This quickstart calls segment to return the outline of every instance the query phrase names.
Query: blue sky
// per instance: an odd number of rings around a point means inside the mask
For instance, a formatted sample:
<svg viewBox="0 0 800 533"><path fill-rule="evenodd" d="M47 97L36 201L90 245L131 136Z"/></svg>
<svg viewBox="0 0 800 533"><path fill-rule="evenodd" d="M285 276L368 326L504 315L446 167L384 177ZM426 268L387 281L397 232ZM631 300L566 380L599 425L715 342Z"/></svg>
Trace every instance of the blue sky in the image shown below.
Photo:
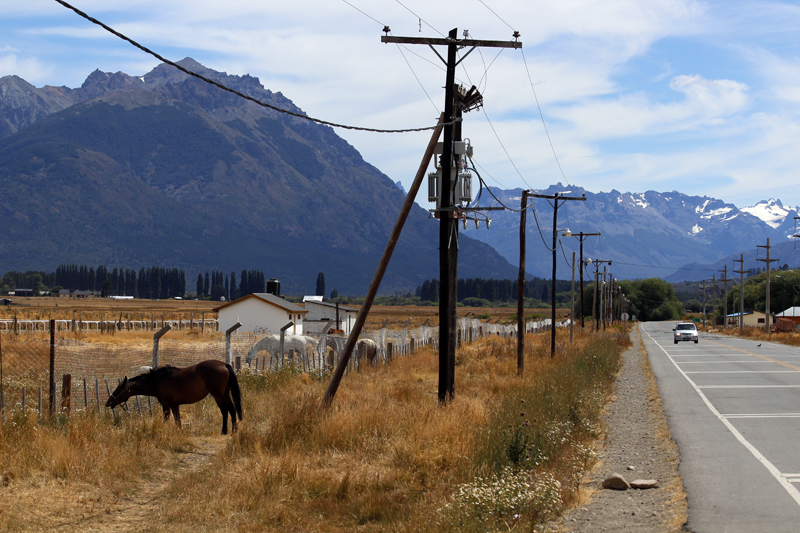
<svg viewBox="0 0 800 533"><path fill-rule="evenodd" d="M475 158L490 186L543 188L560 181L595 191L677 191L719 198L743 207L773 196L794 207L800 200L800 4L774 1L594 0L525 1L497 0L359 0L231 1L75 0L72 4L174 61L189 56L211 68L233 74L258 76L266 88L284 93L311 116L335 122L378 128L430 126L443 106L444 74L439 60L428 47L380 44L382 26L387 23L395 36L438 36L455 27L477 39L510 40L513 29L520 32L524 51L489 49L471 53L457 73L462 83L478 83L485 99L485 109L465 115L464 135L474 144ZM16 74L35 85L79 86L94 69L140 75L155 67L158 61L73 14L53 0L0 3L0 76ZM378 134L338 130L368 161L408 188L430 133ZM535 89L563 174L559 169L536 107Z"/></svg>

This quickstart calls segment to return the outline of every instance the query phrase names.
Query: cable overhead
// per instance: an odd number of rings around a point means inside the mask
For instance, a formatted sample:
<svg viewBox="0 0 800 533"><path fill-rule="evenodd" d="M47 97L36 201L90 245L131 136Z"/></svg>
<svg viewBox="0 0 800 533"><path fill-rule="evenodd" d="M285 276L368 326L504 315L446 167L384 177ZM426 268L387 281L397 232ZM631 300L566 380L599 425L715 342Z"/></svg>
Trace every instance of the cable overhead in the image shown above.
<svg viewBox="0 0 800 533"><path fill-rule="evenodd" d="M515 164L512 159L499 136L485 110L485 106L481 108L491 128L507 157L518 174L527 187L527 188L531 189L532 188L524 178Z"/></svg>
<svg viewBox="0 0 800 533"><path fill-rule="evenodd" d="M398 50L401 54L416 80L423 91L433 106L436 111L439 112L439 109L434 102L430 96L408 60L405 55L402 48L399 44L396 44Z"/></svg>
<svg viewBox="0 0 800 533"><path fill-rule="evenodd" d="M497 185L504 189L508 190L508 187L506 186L498 180L493 176L476 161L473 155L470 159L474 166L476 166L482 170L487 176L497 183Z"/></svg>
<svg viewBox="0 0 800 533"><path fill-rule="evenodd" d="M97 25L116 36L128 42L137 48L167 64L185 73L256 104L262 107L268 108L278 112L327 126L346 129L379 133L402 133L423 131L435 129L441 125L417 128L397 129L386 129L370 128L340 124L319 119L277 107L247 95L185 68L142 45L71 5L63 0L55 0L56 2L73 11L80 16ZM461 119L456 119L443 125L451 125L461 121Z"/></svg>
<svg viewBox="0 0 800 533"><path fill-rule="evenodd" d="M422 18L409 8L403 4L400 0L395 1L399 4L413 15L418 18L420 22L424 23L429 27L432 29L441 36L444 37L446 36Z"/></svg>
<svg viewBox="0 0 800 533"><path fill-rule="evenodd" d="M561 174L568 186L569 184L559 160L547 128L535 89L523 50L520 48L528 77L540 116L547 138Z"/></svg>
<svg viewBox="0 0 800 533"><path fill-rule="evenodd" d="M379 21L365 12L346 0L341 0L345 3L357 11L361 13L372 20L385 27L389 27L388 26Z"/></svg>
<svg viewBox="0 0 800 533"><path fill-rule="evenodd" d="M493 13L496 17L513 31L517 31L510 25L493 10L482 0L478 1L485 6L489 11Z"/></svg>

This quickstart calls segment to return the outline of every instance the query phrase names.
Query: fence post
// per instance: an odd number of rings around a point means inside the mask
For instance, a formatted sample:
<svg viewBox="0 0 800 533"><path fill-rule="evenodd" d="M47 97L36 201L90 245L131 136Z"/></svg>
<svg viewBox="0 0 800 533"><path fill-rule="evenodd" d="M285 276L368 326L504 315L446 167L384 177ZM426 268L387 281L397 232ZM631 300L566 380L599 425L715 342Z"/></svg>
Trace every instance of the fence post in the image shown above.
<svg viewBox="0 0 800 533"><path fill-rule="evenodd" d="M238 373L241 369L241 357L239 356L238 355L235 359L235 371Z"/></svg>
<svg viewBox="0 0 800 533"><path fill-rule="evenodd" d="M231 352L230 339L233 332L243 326L237 319L237 322L228 329L226 330L225 337L225 344L226 364L231 364Z"/></svg>
<svg viewBox="0 0 800 533"><path fill-rule="evenodd" d="M61 410L64 411L65 410L69 415L71 408L71 374L64 374L62 380L62 393Z"/></svg>
<svg viewBox="0 0 800 533"><path fill-rule="evenodd" d="M84 377L83 381L83 385L85 409L88 414L88 402L87 387L86 380Z"/></svg>
<svg viewBox="0 0 800 533"><path fill-rule="evenodd" d="M101 413L100 401L99 392L99 381L100 380L96 379L96 385L95 389L96 393L96 398L98 415L102 414Z"/></svg>
<svg viewBox="0 0 800 533"><path fill-rule="evenodd" d="M55 320L51 319L50 322L50 348L49 371L49 411L51 416L55 414L56 408L56 393L55 370Z"/></svg>
<svg viewBox="0 0 800 533"><path fill-rule="evenodd" d="M284 358L284 349L285 331L289 329L289 328L293 326L293 322L289 322L284 326L280 329L280 363L282 367Z"/></svg>
<svg viewBox="0 0 800 533"><path fill-rule="evenodd" d="M159 358L158 354L159 346L159 339L165 334L172 329L170 325L166 325L154 334L153 347L153 362L152 367L156 369L159 365Z"/></svg>

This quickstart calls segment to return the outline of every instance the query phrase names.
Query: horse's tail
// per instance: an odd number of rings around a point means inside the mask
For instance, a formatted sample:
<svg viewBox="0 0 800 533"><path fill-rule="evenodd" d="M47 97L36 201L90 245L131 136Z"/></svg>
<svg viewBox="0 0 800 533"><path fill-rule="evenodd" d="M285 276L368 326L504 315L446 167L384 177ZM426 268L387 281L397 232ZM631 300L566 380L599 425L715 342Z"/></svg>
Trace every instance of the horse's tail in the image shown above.
<svg viewBox="0 0 800 533"><path fill-rule="evenodd" d="M242 419L241 394L239 386L238 381L233 368L230 364L225 364L229 372L229 384L234 405L239 420L241 421Z"/></svg>

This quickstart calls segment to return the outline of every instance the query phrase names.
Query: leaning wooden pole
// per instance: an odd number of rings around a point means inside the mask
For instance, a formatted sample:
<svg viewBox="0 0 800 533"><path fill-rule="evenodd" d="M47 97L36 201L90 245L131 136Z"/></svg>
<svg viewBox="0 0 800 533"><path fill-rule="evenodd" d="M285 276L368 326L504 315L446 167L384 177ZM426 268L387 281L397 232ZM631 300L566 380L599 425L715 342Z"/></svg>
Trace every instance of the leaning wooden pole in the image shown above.
<svg viewBox="0 0 800 533"><path fill-rule="evenodd" d="M444 114L439 117L438 127L434 130L413 183L409 190L402 208L388 241L359 313L347 340L342 356L339 361L323 398L322 407L325 408L331 405L337 390L348 364L356 343L365 323L372 304L374 300L408 215L414 204L417 193L421 185L443 128Z"/></svg>

